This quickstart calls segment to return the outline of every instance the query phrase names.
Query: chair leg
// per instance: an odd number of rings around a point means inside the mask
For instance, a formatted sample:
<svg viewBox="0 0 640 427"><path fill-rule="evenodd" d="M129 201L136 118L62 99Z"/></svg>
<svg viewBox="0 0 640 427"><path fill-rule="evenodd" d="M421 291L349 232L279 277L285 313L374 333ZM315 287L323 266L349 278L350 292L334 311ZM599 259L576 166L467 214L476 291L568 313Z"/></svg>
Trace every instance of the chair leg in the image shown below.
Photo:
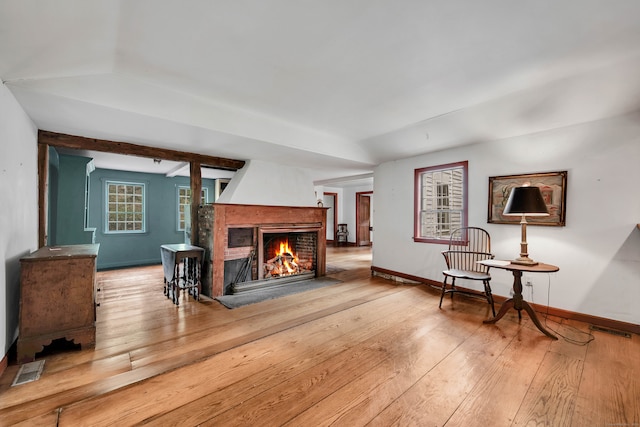
<svg viewBox="0 0 640 427"><path fill-rule="evenodd" d="M494 304L494 301L490 285L488 281L483 281L485 289L485 293L488 301L491 306L493 317L497 316L496 315Z"/></svg>
<svg viewBox="0 0 640 427"><path fill-rule="evenodd" d="M441 296L439 306L440 309L442 304L442 303L446 290L448 276L445 276L445 277L442 288Z"/></svg>

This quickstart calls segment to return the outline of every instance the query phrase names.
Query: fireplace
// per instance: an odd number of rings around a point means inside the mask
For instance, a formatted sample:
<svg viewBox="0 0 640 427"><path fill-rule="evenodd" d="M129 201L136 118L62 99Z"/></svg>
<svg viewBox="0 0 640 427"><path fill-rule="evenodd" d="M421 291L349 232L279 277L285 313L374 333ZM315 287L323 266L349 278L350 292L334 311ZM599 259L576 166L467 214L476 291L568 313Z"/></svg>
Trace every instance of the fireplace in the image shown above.
<svg viewBox="0 0 640 427"><path fill-rule="evenodd" d="M306 274L315 272L317 243L317 232L304 231L280 230L276 232L261 229L258 244L263 249L258 258L259 267L258 274L258 279L269 279L302 274Z"/></svg>
<svg viewBox="0 0 640 427"><path fill-rule="evenodd" d="M258 233L256 245L257 251L252 251L249 257L240 262L236 260L225 260L224 294L237 294L255 291L263 291L286 286L294 286L298 282L316 277L318 238L319 227L308 228L304 227L281 228L267 227L257 227ZM226 267L236 265L235 269Z"/></svg>
<svg viewBox="0 0 640 427"><path fill-rule="evenodd" d="M213 204L199 207L199 228L198 245L206 249L203 283L203 294L213 297L228 294L261 290L271 287L294 286L297 281L325 275L326 267L326 208L222 204Z"/></svg>

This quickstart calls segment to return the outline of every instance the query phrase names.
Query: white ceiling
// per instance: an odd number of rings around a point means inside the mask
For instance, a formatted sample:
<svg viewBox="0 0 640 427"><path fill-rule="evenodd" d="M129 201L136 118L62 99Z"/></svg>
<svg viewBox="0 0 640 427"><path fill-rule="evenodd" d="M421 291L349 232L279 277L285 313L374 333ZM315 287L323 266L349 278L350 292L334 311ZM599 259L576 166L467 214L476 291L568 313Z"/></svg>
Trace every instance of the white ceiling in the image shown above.
<svg viewBox="0 0 640 427"><path fill-rule="evenodd" d="M236 159L273 161L308 169L316 181L336 183L336 178L370 173L376 164L454 146L530 133L638 110L640 106L640 1L634 0L483 0L128 0L0 0L0 76L39 129L110 140L116 140Z"/></svg>

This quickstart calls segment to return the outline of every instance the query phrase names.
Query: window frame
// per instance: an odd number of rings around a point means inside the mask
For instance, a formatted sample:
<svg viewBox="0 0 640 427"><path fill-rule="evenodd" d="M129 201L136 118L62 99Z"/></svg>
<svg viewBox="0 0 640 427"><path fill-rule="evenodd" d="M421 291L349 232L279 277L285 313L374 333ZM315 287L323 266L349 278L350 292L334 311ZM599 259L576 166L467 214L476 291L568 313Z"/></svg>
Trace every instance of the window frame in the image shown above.
<svg viewBox="0 0 640 427"><path fill-rule="evenodd" d="M189 191L189 203L190 205L191 196L190 192L192 187L183 185L176 185L176 229L179 233L186 230L186 223L181 229L181 212L180 210L181 206L189 206L186 204L182 204L180 198L181 200L181 190L185 189ZM203 186L201 190L203 194L201 194L201 203L204 196L204 203L208 203L209 198L209 194L208 188Z"/></svg>
<svg viewBox="0 0 640 427"><path fill-rule="evenodd" d="M105 180L104 190L105 198L105 206L104 211L105 215L104 224L104 234L115 235L120 235L143 234L147 232L146 225L147 225L146 216L146 183L142 182L128 181L124 181L109 179L111 180ZM109 216L110 212L109 207L110 203L109 198L109 189L110 185L120 185L142 187L142 193L141 195L142 199L141 206L142 204L142 218L141 223L143 227L139 230L110 230L109 227L110 221Z"/></svg>
<svg viewBox="0 0 640 427"><path fill-rule="evenodd" d="M438 165L422 168L418 168L414 170L414 230L413 241L423 243L448 244L450 239L449 236L437 238L438 237L425 237L421 235L422 192L422 174L455 169L462 169L462 197L461 222L460 227L465 227L468 222L468 161L462 161L451 163ZM442 214L451 215L451 209L440 211L435 209L436 217L440 217ZM436 193L436 204L440 203ZM447 197L447 204L450 198ZM439 188L437 193L440 193Z"/></svg>

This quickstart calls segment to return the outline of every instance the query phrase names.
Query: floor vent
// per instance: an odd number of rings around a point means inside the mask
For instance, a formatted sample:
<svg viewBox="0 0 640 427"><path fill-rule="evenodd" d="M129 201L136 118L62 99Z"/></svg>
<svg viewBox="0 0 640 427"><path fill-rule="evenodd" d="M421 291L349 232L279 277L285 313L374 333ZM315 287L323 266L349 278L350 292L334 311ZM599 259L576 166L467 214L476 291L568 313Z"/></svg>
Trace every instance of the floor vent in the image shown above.
<svg viewBox="0 0 640 427"><path fill-rule="evenodd" d="M45 360L38 361L22 364L11 386L19 385L38 380L43 370Z"/></svg>
<svg viewBox="0 0 640 427"><path fill-rule="evenodd" d="M631 338L631 334L626 332L607 328L594 325L590 325L590 329L595 331L604 332L614 335L623 337L627 338Z"/></svg>

